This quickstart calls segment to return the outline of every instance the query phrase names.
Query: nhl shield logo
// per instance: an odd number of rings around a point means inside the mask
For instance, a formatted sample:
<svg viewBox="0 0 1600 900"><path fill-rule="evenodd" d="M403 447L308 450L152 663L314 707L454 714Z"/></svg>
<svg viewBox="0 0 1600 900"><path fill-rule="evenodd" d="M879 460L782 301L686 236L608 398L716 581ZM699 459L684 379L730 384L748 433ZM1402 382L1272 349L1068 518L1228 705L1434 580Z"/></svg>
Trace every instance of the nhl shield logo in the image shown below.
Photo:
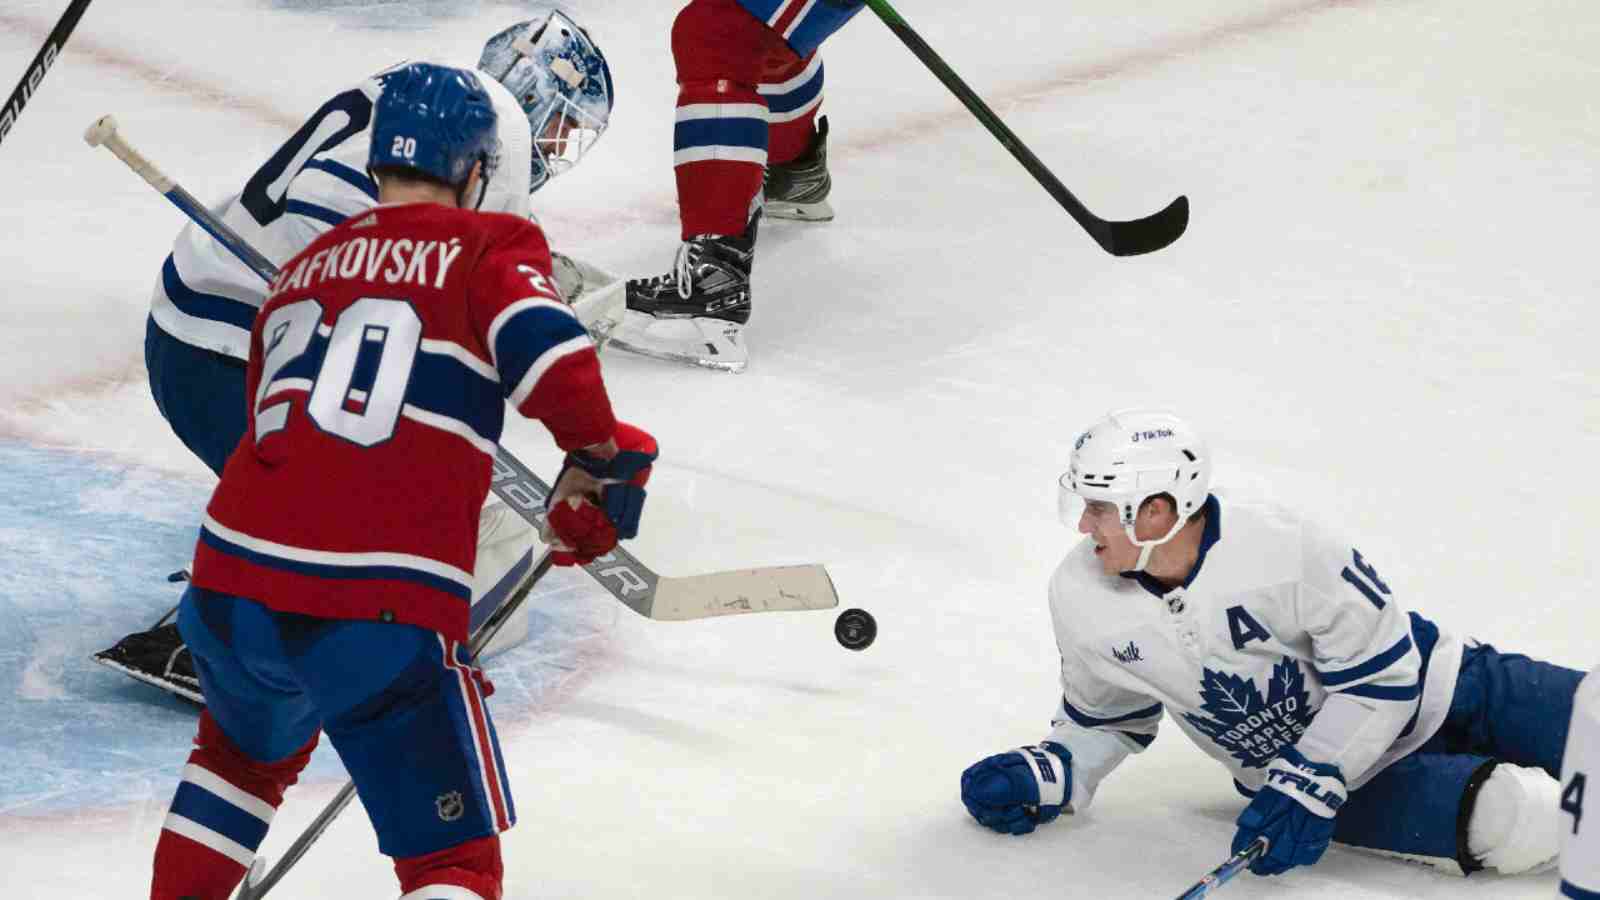
<svg viewBox="0 0 1600 900"><path fill-rule="evenodd" d="M453 822L460 819L464 813L464 804L462 794L456 790L439 795L436 799L436 810L439 818L445 822Z"/></svg>

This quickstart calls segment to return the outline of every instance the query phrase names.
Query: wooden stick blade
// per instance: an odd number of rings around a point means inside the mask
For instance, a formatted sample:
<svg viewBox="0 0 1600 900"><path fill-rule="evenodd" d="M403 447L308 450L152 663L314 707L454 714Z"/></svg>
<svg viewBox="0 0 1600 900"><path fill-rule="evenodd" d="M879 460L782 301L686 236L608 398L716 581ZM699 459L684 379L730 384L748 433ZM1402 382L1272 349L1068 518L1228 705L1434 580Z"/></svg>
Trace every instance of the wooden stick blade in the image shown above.
<svg viewBox="0 0 1600 900"><path fill-rule="evenodd" d="M656 587L649 617L661 621L678 621L762 612L820 610L838 606L838 597L831 579L823 566L811 564L730 571L678 578L662 577Z"/></svg>
<svg viewBox="0 0 1600 900"><path fill-rule="evenodd" d="M1186 196L1179 196L1165 208L1150 216L1136 220L1107 222L1103 233L1096 233L1096 229L1090 229L1091 233L1106 251L1118 257L1139 255L1159 250L1171 244L1184 234L1189 220L1189 204Z"/></svg>

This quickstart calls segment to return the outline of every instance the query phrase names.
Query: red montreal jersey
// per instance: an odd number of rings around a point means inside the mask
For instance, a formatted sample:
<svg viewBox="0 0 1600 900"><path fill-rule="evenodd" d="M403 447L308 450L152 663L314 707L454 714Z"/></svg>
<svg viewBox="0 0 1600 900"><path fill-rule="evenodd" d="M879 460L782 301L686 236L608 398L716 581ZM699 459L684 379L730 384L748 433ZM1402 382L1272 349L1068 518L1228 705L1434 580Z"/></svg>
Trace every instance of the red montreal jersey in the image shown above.
<svg viewBox="0 0 1600 900"><path fill-rule="evenodd" d="M199 587L253 599L273 609L328 618L393 620L435 630L454 640L466 640L479 518L508 399L522 415L542 421L564 450L606 441L617 427L594 348L584 328L553 287L549 249L538 226L517 217L424 204L379 207L328 231L282 268L252 328L247 378L249 428L229 459L208 507L196 551L193 580Z"/></svg>

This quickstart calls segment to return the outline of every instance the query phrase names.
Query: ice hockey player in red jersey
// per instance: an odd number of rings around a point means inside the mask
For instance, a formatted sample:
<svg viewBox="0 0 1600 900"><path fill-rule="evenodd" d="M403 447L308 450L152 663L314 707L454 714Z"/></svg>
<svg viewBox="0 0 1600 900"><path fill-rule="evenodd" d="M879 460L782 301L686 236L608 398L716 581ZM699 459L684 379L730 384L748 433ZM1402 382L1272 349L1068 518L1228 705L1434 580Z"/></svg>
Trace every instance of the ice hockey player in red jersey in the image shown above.
<svg viewBox="0 0 1600 900"><path fill-rule="evenodd" d="M740 332L751 315L751 274L758 224L764 206L769 216L816 221L833 218L827 199L832 184L826 164L827 120L817 118L824 76L818 46L863 8L858 0L693 0L676 16L671 39L678 84L674 152L682 241L674 269L663 275L628 282L627 305L633 312L614 338L618 346L650 355L736 372L748 361Z"/></svg>
<svg viewBox="0 0 1600 900"><path fill-rule="evenodd" d="M248 429L226 465L201 527L192 582L179 607L179 629L191 648L208 705L156 848L151 896L160 900L227 898L245 872L277 809L324 730L347 768L406 897L500 898L500 834L516 817L481 675L465 655L476 533L507 399L523 415L540 420L569 455L553 489L547 529L559 563L586 562L636 532L656 443L647 433L615 421L591 339L551 285L549 252L539 227L520 217L474 211L498 154L495 107L475 74L417 63L391 71L375 108L368 168L379 187L379 206L328 231L284 266L252 328L247 375Z"/></svg>
<svg viewBox="0 0 1600 900"><path fill-rule="evenodd" d="M197 224L184 226L156 276L145 340L145 360L152 397L176 437L218 476L246 428L245 367L252 324L268 292L260 277ZM574 167L607 129L615 90L607 59L584 27L564 11L540 6L529 19L497 32L484 46L476 70L498 113L499 163L485 181L480 209L532 218L529 195ZM378 202L377 187L364 172L370 145L372 109L386 82L380 72L330 96L261 163L235 194L216 203L219 218L271 261L281 265L334 225L364 214ZM510 506L492 498L481 512L476 560L473 621L479 623L522 582L533 563L536 533ZM204 702L189 653L172 622L128 635L93 657L100 663L198 703ZM583 291L582 266L552 254L561 295L574 302ZM485 654L516 644L527 633L528 617L521 615L507 622Z"/></svg>

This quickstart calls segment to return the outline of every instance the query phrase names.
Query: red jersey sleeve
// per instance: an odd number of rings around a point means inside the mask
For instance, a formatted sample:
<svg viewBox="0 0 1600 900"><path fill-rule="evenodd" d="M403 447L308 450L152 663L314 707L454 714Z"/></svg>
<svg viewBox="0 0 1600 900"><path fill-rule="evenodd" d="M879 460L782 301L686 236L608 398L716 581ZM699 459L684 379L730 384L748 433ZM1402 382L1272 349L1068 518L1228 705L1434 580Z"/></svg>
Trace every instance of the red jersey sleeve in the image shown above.
<svg viewBox="0 0 1600 900"><path fill-rule="evenodd" d="M542 421L562 449L569 450L605 441L614 435L616 422L601 375L597 353L583 325L558 293L552 275L549 249L540 229L531 222L513 221L490 238L472 273L467 295L473 322L501 379L506 396L522 415Z"/></svg>

